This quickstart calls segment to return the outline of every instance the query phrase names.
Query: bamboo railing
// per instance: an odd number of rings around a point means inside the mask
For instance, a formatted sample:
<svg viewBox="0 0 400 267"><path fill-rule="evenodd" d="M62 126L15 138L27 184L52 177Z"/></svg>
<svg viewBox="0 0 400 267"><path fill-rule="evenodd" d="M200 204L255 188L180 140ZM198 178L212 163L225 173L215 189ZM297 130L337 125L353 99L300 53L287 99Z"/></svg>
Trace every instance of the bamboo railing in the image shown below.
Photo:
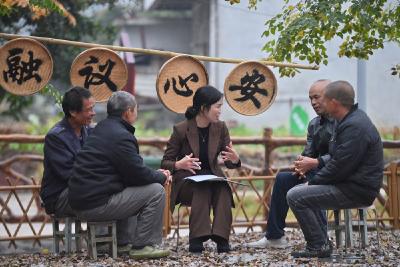
<svg viewBox="0 0 400 267"><path fill-rule="evenodd" d="M40 239L48 238L48 235L43 235L43 229L50 220L41 207L38 194L40 186L39 182L16 170L13 166L17 164L35 163L42 166L43 157L41 155L23 154L0 159L0 225L6 230L0 233L0 241L9 241L11 245L16 246L15 240L34 240L34 244L40 244ZM304 146L306 142L304 138L282 138L272 137L272 129L265 129L263 136L253 137L232 137L233 145L251 145L258 144L264 146L264 166L254 167L244 165L239 171L226 170L226 175L233 180L248 183L249 187L232 187L236 208L233 212L233 227L231 231L235 231L235 227L246 227L246 231L253 231L255 226L265 226L269 208L269 203L275 175L278 170L271 168L271 154L274 149L281 147ZM376 199L382 208L377 218L370 217L369 220L378 220L384 225L400 229L400 162L392 162L385 169L384 174L386 182L382 189L382 194ZM36 136L20 134L0 134L0 146L10 143L25 144L42 144L45 136ZM167 138L140 138L138 141L140 146L151 146L163 150L168 140ZM179 215L175 213L171 216L164 217L164 234L176 229L177 216L185 217L189 213L186 211ZM250 215L243 201L250 196L254 199L254 213ZM383 141L384 149L400 149L400 141ZM20 230L23 225L27 226L31 231L31 235L22 235ZM8 206L12 198L19 209L19 214ZM20 194L30 194L24 205ZM264 183L263 191L258 188L257 183ZM295 221L288 221L287 225L294 225ZM185 223L180 228L188 227Z"/></svg>

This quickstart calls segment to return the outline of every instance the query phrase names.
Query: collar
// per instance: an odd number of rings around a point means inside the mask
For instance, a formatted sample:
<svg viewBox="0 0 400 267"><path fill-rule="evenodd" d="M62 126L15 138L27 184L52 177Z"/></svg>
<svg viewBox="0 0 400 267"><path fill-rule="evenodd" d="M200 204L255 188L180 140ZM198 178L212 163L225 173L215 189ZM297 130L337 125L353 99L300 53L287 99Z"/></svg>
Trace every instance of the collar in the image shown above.
<svg viewBox="0 0 400 267"><path fill-rule="evenodd" d="M350 114L357 110L358 110L358 103L354 103L356 104L353 104L349 111L340 122L344 121Z"/></svg>
<svg viewBox="0 0 400 267"><path fill-rule="evenodd" d="M326 116L320 115L320 118L319 125L323 125L327 122L329 122L333 123L335 120L335 119L329 116Z"/></svg>
<svg viewBox="0 0 400 267"><path fill-rule="evenodd" d="M76 136L76 134L74 130L69 122L67 117L64 117L61 122L62 125L75 136ZM87 136L87 130L86 126L82 126L81 129L81 137L84 138ZM77 138L79 138L78 136Z"/></svg>
<svg viewBox="0 0 400 267"><path fill-rule="evenodd" d="M133 134L135 133L135 127L127 122L125 120L118 116L112 115L108 115L108 117L106 118L117 121L123 125L127 130Z"/></svg>

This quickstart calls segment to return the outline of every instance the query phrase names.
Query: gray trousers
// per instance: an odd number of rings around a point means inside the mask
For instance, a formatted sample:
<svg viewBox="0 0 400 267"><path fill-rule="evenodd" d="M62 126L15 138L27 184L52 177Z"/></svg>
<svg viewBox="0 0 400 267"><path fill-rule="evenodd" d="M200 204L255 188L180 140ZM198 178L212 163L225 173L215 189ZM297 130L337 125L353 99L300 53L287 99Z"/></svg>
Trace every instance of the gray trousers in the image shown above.
<svg viewBox="0 0 400 267"><path fill-rule="evenodd" d="M55 207L55 213L56 217L76 217L77 213L69 206L68 201L68 188L64 189L57 200ZM130 231L125 234L126 238L121 238L121 242L118 242L118 245L124 245L128 243L132 243L134 239L134 229L136 229L136 216L133 216L128 218L128 222L126 223L130 226L124 227ZM108 230L107 227L101 227L103 228L96 229L96 234L99 235L107 233Z"/></svg>
<svg viewBox="0 0 400 267"><path fill-rule="evenodd" d="M69 205L68 202L68 188L67 188L62 191L57 200L55 207L55 216L58 217L69 217L76 216L75 212L72 209Z"/></svg>
<svg viewBox="0 0 400 267"><path fill-rule="evenodd" d="M320 215L321 209L338 209L357 208L363 205L350 199L345 195L334 185L313 185L301 184L288 191L287 196L287 201L297 220L304 235L308 248L313 249L319 249L327 242L328 238L324 224L321 220L321 216Z"/></svg>
<svg viewBox="0 0 400 267"><path fill-rule="evenodd" d="M118 193L113 195L106 204L89 210L75 211L79 218L90 221L102 221L117 220L117 238L118 244L126 244L133 240L132 245L138 247L149 245L160 244L162 240L162 226L163 212L165 204L165 192L163 186L156 183L145 185L146 186L128 187ZM135 238L133 239L130 233L133 230L130 222L132 216L137 216L137 224L134 233Z"/></svg>

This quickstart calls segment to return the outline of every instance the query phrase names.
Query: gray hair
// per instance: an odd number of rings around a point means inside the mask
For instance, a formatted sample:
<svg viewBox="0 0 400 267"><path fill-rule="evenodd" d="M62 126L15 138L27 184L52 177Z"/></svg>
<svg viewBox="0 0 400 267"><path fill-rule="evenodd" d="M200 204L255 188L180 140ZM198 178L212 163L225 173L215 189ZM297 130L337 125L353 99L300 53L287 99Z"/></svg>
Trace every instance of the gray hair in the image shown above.
<svg viewBox="0 0 400 267"><path fill-rule="evenodd" d="M340 81L340 80L331 83L327 85L325 92L325 97L329 98L330 99L336 99L343 106L347 108L351 108L352 105L354 105L355 92L351 84L346 81Z"/></svg>
<svg viewBox="0 0 400 267"><path fill-rule="evenodd" d="M130 108L135 108L137 104L134 96L131 94L127 92L123 91L117 91L112 94L107 103L107 114L110 115L122 117L123 113Z"/></svg>

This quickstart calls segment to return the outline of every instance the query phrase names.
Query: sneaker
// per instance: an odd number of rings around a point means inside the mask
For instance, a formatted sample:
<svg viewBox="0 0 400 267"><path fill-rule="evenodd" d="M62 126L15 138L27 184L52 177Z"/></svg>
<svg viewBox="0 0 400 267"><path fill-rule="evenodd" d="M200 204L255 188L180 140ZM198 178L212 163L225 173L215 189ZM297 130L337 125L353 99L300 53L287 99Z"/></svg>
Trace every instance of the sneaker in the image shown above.
<svg viewBox="0 0 400 267"><path fill-rule="evenodd" d="M319 249L313 249L306 247L306 250L296 251L291 252L291 256L294 258L317 258L315 257L322 258L327 258L331 256L333 250L332 245L333 244L329 242L325 244Z"/></svg>
<svg viewBox="0 0 400 267"><path fill-rule="evenodd" d="M129 253L130 258L132 258L136 260L145 259L149 259L160 258L169 256L169 250L160 249L155 247L156 246L145 246L144 248L140 249L131 249Z"/></svg>
<svg viewBox="0 0 400 267"><path fill-rule="evenodd" d="M117 253L119 256L124 255L130 254L129 253L132 248L132 245L130 244L126 244L128 245L118 245L117 248Z"/></svg>
<svg viewBox="0 0 400 267"><path fill-rule="evenodd" d="M288 242L284 236L278 239L268 239L265 237L257 241L253 242L247 244L247 247L254 248L270 248L283 249L289 247L290 247L290 243Z"/></svg>

